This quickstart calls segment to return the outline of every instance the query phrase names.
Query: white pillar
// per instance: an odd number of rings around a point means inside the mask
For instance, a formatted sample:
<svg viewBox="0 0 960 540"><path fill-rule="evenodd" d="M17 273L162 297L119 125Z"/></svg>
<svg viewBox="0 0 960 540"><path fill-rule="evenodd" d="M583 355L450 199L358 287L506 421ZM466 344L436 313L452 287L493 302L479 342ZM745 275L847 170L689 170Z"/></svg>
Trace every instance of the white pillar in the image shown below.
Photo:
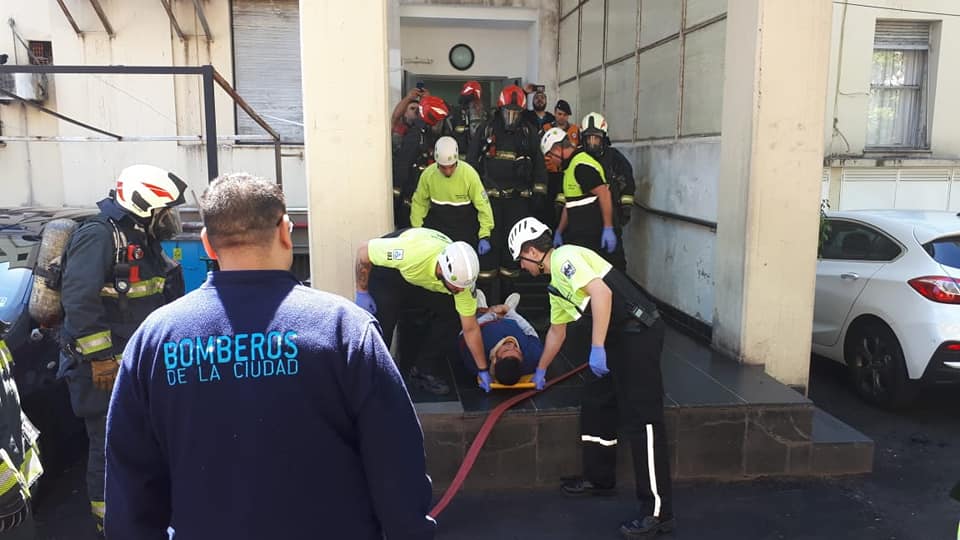
<svg viewBox="0 0 960 540"><path fill-rule="evenodd" d="M785 384L807 387L812 323L826 93L832 10L831 0L736 0L728 3L726 42L715 283L714 345L751 364L764 364L767 372Z"/></svg>
<svg viewBox="0 0 960 540"><path fill-rule="evenodd" d="M392 227L392 198L389 134L387 36L387 8L383 0L324 1L300 0L300 25L304 111L305 163L309 212L311 275L314 287L352 298L354 289L354 256L359 243L388 232Z"/></svg>

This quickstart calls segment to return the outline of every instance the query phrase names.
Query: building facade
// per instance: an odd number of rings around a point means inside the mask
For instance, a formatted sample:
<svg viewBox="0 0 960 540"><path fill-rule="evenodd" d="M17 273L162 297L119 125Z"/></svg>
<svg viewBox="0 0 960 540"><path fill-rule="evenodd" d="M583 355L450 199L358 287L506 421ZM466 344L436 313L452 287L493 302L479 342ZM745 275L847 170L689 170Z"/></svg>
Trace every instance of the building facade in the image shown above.
<svg viewBox="0 0 960 540"><path fill-rule="evenodd" d="M953 187L960 177L960 127L955 120L960 108L960 73L954 68L960 54L960 6L948 0L921 0L901 1L880 0L853 4L836 3L834 7L826 117L823 195L834 209L886 208L960 210L960 192Z"/></svg>
<svg viewBox="0 0 960 540"><path fill-rule="evenodd" d="M321 209L335 203L339 211L311 214L311 252L326 254L313 268L314 284L347 294L352 286L351 266L342 264L360 241L380 233L388 222L389 178L386 117L403 92L420 80L443 96L468 78L482 81L490 104L504 82L517 79L546 85L550 110L560 97L571 103L575 120L594 110L607 115L611 139L634 163L639 209L625 234L630 272L659 299L714 328L714 344L744 361L765 364L769 373L789 384L805 387L812 307L816 212L823 176L823 125L831 33L837 35L837 7L824 0L796 3L761 0L507 0L430 2L423 0L362 1L346 7L282 0L68 1L37 6L25 0L15 0L0 7L0 17L12 20L13 33L0 35L0 49L15 63L52 62L61 65L213 65L282 136L283 185L291 207ZM97 135L17 103L0 104L4 146L0 148L0 166L7 189L0 191L0 205L89 205L106 193L120 169L132 162L159 163L185 176L197 194L207 184L202 87L197 77L56 75L46 79L43 105L108 131L132 136L175 137L179 140L131 142L40 142L31 136L82 137ZM274 147L249 140L263 132L219 90L216 100L220 171L242 170L272 178ZM468 66L453 67L455 46L466 45L473 54ZM812 233L787 244L781 239L798 228ZM855 119L844 116L838 127L849 137ZM776 275L799 284L784 295ZM846 39L853 40L852 7L848 7ZM934 119L927 133L939 138L941 122ZM356 197L369 205L343 204Z"/></svg>

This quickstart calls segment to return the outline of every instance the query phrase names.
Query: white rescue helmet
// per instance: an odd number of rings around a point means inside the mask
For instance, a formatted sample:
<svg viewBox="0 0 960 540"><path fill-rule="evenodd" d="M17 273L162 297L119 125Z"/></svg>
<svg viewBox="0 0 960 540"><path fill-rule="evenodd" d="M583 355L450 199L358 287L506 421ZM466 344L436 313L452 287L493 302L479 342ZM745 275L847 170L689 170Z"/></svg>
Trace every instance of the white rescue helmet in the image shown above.
<svg viewBox="0 0 960 540"><path fill-rule="evenodd" d="M607 134L608 127L604 116L596 112L592 112L583 117L580 128L581 133L596 132L598 131L605 135Z"/></svg>
<svg viewBox="0 0 960 540"><path fill-rule="evenodd" d="M563 129L556 127L552 127L544 133L541 139L541 150L543 154L547 154L551 150L554 145L563 141L567 137L567 133Z"/></svg>
<svg viewBox="0 0 960 540"><path fill-rule="evenodd" d="M508 247L514 260L518 260L521 252L522 245L526 242L539 238L545 233L549 233L550 229L542 222L534 217L527 217L518 221L511 229L508 235Z"/></svg>
<svg viewBox="0 0 960 540"><path fill-rule="evenodd" d="M440 255L438 262L441 268L441 272L445 280L458 288L467 289L472 287L476 281L479 271L479 261L477 253L471 245L462 241L456 241L446 246Z"/></svg>
<svg viewBox="0 0 960 540"><path fill-rule="evenodd" d="M449 136L443 136L438 139L435 145L434 154L434 159L438 165L449 166L457 163L459 156L459 152L458 145L455 139Z"/></svg>
<svg viewBox="0 0 960 540"><path fill-rule="evenodd" d="M141 218L149 218L154 210L174 207L184 203L187 184L173 173L155 166L139 164L126 167L120 174L116 182L115 200L117 204L132 214Z"/></svg>

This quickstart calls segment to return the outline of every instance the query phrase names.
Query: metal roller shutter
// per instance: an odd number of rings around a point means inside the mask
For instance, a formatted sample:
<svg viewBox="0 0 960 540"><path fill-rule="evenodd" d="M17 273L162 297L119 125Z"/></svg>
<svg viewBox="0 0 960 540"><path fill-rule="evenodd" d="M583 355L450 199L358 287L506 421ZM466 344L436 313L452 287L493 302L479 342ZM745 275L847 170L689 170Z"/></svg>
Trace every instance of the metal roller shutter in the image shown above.
<svg viewBox="0 0 960 540"><path fill-rule="evenodd" d="M930 23L926 22L891 20L878 20L876 24L874 44L874 49L911 50L927 50L929 46Z"/></svg>
<svg viewBox="0 0 960 540"><path fill-rule="evenodd" d="M303 143L303 121L298 0L232 0L235 82L237 90L244 99L276 129L285 142ZM241 110L237 108L237 126L239 134L255 134L267 136L263 130Z"/></svg>

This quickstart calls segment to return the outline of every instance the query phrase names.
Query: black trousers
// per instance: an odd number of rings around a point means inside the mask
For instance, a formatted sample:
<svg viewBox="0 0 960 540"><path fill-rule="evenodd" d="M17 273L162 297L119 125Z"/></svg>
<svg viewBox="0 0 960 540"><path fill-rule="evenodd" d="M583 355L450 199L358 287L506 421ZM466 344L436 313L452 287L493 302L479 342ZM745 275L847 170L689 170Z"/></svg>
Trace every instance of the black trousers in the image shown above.
<svg viewBox="0 0 960 540"><path fill-rule="evenodd" d="M441 218L436 217L434 212L428 213L423 222L423 227L436 230L446 235L453 241L462 241L468 243L476 250L478 246L479 238L479 224L475 210L472 214L472 219L468 217L456 220L451 217Z"/></svg>
<svg viewBox="0 0 960 540"><path fill-rule="evenodd" d="M492 248L488 254L480 257L481 283L478 285L488 293L488 302L492 305L503 300L513 288L512 282L520 273L519 265L513 259L510 253L507 238L510 230L517 221L531 215L531 198L517 196L509 197L491 197L490 201L494 216L495 227L492 232L490 240Z"/></svg>
<svg viewBox="0 0 960 540"><path fill-rule="evenodd" d="M394 221L396 229L405 229L410 227L410 214L411 208L409 204L404 202L400 196L394 196L393 200L394 216Z"/></svg>
<svg viewBox="0 0 960 540"><path fill-rule="evenodd" d="M662 320L649 329L632 322L629 328L610 329L605 346L610 375L600 378L591 377L583 389L581 409L581 439L583 447L583 477L599 486L612 488L616 481L616 455L619 442L626 440L631 447L637 496L642 516L672 517L672 487L670 475L669 454L663 417L663 390L659 362L663 344L664 328Z"/></svg>
<svg viewBox="0 0 960 540"><path fill-rule="evenodd" d="M557 194L562 193L562 188L563 172L547 172L547 195L537 214L539 218L545 224L552 230L556 230L556 227L559 222L560 213L564 205L556 203Z"/></svg>
<svg viewBox="0 0 960 540"><path fill-rule="evenodd" d="M408 356L401 353L397 361L398 367L404 375L410 368L415 366L422 371L431 372L438 358L448 357L456 351L457 338L460 331L459 317L455 308L453 296L437 292L433 292L411 284L404 279L398 270L383 267L373 266L370 277L369 290L377 305L377 312L375 316L380 324L387 347L392 345L393 333L399 322L404 323L412 321L412 316L418 312L426 318L427 331L419 336L405 335L401 328L401 339L405 340L420 337L421 353ZM416 348L404 347L408 351Z"/></svg>

